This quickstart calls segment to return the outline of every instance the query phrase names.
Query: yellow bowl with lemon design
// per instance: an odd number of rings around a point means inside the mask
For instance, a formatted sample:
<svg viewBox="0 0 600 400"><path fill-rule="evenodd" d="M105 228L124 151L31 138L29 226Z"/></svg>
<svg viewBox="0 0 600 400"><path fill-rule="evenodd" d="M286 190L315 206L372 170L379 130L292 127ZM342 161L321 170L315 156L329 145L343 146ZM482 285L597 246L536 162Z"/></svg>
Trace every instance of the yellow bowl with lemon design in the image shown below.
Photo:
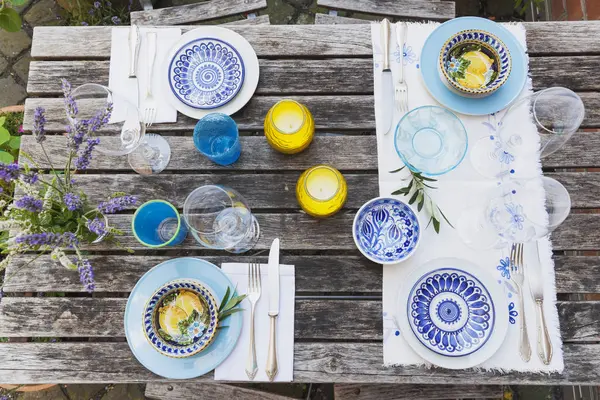
<svg viewBox="0 0 600 400"><path fill-rule="evenodd" d="M192 356L204 350L213 340L217 332L218 318L218 305L210 290L199 281L191 280L174 280L163 285L149 300L144 310L143 320L144 334L152 346L160 353L170 357L180 358Z"/></svg>
<svg viewBox="0 0 600 400"><path fill-rule="evenodd" d="M485 97L500 89L507 80L510 74L512 65L509 51L503 42L493 34L480 30L466 30L457 33L447 40L440 52L438 69L443 82L450 89L457 93L466 97Z"/></svg>

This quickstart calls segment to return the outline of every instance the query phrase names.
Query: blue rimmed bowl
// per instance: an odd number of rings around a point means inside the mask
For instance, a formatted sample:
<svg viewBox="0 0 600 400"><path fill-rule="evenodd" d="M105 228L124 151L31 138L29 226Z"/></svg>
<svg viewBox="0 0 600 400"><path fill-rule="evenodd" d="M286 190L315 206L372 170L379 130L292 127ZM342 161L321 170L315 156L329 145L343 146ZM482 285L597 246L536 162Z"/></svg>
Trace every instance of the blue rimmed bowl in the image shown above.
<svg viewBox="0 0 600 400"><path fill-rule="evenodd" d="M176 97L183 103L188 106L199 109L213 109L223 106L234 98L243 86L245 70L243 61L239 53L230 43L214 38L199 38L184 45L176 52L170 62L168 71L170 87Z"/></svg>
<svg viewBox="0 0 600 400"><path fill-rule="evenodd" d="M210 345L217 333L218 317L218 305L210 290L199 281L185 279L169 281L159 288L148 301L143 313L143 327L144 333L152 347L162 354L170 357L179 358L187 357L197 354ZM166 311L170 313L170 319L179 321L176 327L166 328L162 318ZM186 299L179 301L180 297L185 295ZM169 311L173 307L177 309Z"/></svg>
<svg viewBox="0 0 600 400"><path fill-rule="evenodd" d="M484 30L471 29L459 32L450 37L442 47L439 56L438 67L442 81L448 88L465 97L484 97L490 95L506 83L512 68L511 56L507 47L498 37Z"/></svg>
<svg viewBox="0 0 600 400"><path fill-rule="evenodd" d="M470 273L459 268L443 267L426 273L419 278L409 292L407 306L407 312L410 328L419 342L428 349L437 354L448 357L461 357L470 355L481 349L489 340L493 332L496 319L495 309L491 294L483 283L476 277Z"/></svg>
<svg viewBox="0 0 600 400"><path fill-rule="evenodd" d="M356 246L366 258L377 263L386 264L394 264L407 259L414 253L420 240L421 230L417 215L406 203L393 198L379 197L371 200L363 205L355 216L353 227L353 236Z"/></svg>

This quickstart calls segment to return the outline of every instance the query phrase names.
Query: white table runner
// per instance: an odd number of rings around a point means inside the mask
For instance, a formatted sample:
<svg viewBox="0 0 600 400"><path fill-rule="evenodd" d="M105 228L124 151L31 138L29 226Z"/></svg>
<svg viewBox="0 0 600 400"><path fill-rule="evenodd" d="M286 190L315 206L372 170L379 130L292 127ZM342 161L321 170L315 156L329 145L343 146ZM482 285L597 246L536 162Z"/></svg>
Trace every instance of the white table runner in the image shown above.
<svg viewBox="0 0 600 400"><path fill-rule="evenodd" d="M397 264L383 267L384 364L388 366L395 365L429 365L426 361L416 354L402 337L397 322L397 293L408 273L431 259L445 257L454 257L469 260L486 269L502 287L508 298L510 320L508 334L500 350L490 359L477 367L488 370L545 372L562 371L564 367L554 281L554 267L550 240L544 239L539 241L541 266L532 250L536 244L525 245L525 262L529 276L541 276L544 283L544 308L554 352L551 364L546 367L537 356L535 305L529 294L527 279L524 285L526 320L532 347L532 356L529 363L522 362L518 351L519 333L516 308L518 298L506 290L504 284L509 272L507 267L510 248L475 251L464 244L456 231L442 221L440 235L436 234L431 226L423 230L419 250L407 261ZM428 192L454 225L466 207L484 206L487 194L497 185L496 180L483 178L473 167L467 156L455 170L438 177L437 189ZM407 44L404 48L404 71L409 93L409 110L424 105L439 105L429 94L423 83L420 70L420 52L427 37L437 27L438 23L408 23ZM401 180L408 175L388 173L404 165L395 150L393 131L386 135L377 126L379 183L381 196L388 196L394 191L406 185L407 181ZM457 114L467 129L470 147L481 137L488 136L497 130L503 111L492 115L482 116L468 116ZM376 120L380 120L380 87L382 56L380 41L380 25L375 23L371 25L374 57L375 105ZM400 50L395 41L395 31L392 30L390 52L391 67L395 82L399 73ZM538 156L519 164L515 163L515 168L527 169L529 176L542 177L541 164ZM504 25L526 49L525 29L522 24ZM522 135L538 135L533 122L524 118L517 128ZM532 94L530 79L521 96ZM421 220L427 221L426 217L415 209ZM397 110L394 124L401 118ZM540 203L541 210L544 199L532 199ZM405 202L409 199L400 196Z"/></svg>

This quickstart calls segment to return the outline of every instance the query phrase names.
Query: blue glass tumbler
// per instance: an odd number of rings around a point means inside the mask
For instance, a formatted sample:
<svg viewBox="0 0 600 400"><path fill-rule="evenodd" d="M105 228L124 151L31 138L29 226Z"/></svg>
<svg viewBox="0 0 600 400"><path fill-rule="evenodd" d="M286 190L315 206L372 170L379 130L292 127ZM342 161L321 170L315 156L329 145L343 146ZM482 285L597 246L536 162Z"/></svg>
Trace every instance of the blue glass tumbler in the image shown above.
<svg viewBox="0 0 600 400"><path fill-rule="evenodd" d="M233 119L226 114L218 113L211 113L199 120L195 127L193 135L194 144L198 151L217 164L225 166L233 163L238 160L241 153L241 147L237 125Z"/></svg>
<svg viewBox="0 0 600 400"><path fill-rule="evenodd" d="M171 203L161 200L151 200L141 205L136 211L132 220L132 231L137 240L142 244L147 247L155 248L167 246L174 246L181 243L186 238L188 231L187 225L185 224L176 208Z"/></svg>

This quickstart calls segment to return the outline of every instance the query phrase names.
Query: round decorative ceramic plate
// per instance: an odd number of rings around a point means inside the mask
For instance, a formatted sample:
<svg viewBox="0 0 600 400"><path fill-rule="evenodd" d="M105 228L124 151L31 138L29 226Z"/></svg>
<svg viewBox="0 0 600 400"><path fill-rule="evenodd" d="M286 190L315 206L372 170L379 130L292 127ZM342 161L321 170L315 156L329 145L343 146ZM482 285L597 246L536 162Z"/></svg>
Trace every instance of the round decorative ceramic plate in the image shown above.
<svg viewBox="0 0 600 400"><path fill-rule="evenodd" d="M426 360L436 365L447 368L469 368L482 363L496 353L505 338L509 320L508 307L500 285L480 267L466 260L446 258L431 261L421 266L411 273L400 292L398 300L400 328L403 336L415 351Z"/></svg>
<svg viewBox="0 0 600 400"><path fill-rule="evenodd" d="M213 109L221 106L232 100L237 94L241 88L244 80L244 63L238 51L227 42L214 38L199 38L183 45L175 54L171 60L169 68L169 84L172 91L178 99L188 106L201 109Z"/></svg>
<svg viewBox="0 0 600 400"><path fill-rule="evenodd" d="M164 61L161 74L167 78L163 83L161 89L167 96L170 102L179 112L192 118L199 119L212 112L218 112L230 115L241 109L252 97L257 87L259 78L259 67L257 55L248 41L236 32L222 27L212 26L201 26L182 35L174 45ZM178 59L186 71L181 70L179 76L185 76L189 86L192 81L204 85L202 93L210 92L215 85L219 82L236 82L235 65L239 65L242 74L236 79L240 79L239 85L235 84L229 85L227 90L219 91L220 99L213 104L199 105L198 103L207 99L205 95L194 97L201 93L196 90L189 100L173 89L173 77L171 67L172 62ZM202 44L210 43L220 46L222 56L225 52L229 55L224 58L229 59L228 74L218 75L219 68L214 63L210 63L211 69L201 68L210 64L199 61L210 57L208 48L201 51ZM185 63L178 56L183 49L192 50L197 43L200 54L193 50L190 65L194 64L193 71L184 66ZM233 58L238 58L238 64L234 64Z"/></svg>
<svg viewBox="0 0 600 400"><path fill-rule="evenodd" d="M233 350L241 332L243 318L242 313L235 313L228 317L222 324L225 329L220 329L212 343L199 353L189 357L181 358L168 357L156 351L144 335L143 313L148 301L159 288L168 282L181 279L199 281L211 289L216 299L222 299L228 287L234 287L228 277L216 266L201 259L189 257L167 260L156 266L142 276L130 294L125 311L124 324L127 341L134 355L143 366L153 372L168 379L188 379L200 376L214 369L226 359Z"/></svg>
<svg viewBox="0 0 600 400"><path fill-rule="evenodd" d="M367 258L375 262L385 264L392 264L405 260L413 254L417 247L420 237L420 226L417 216L407 204L397 199L380 197L373 199L363 205L355 216L353 227L353 236L357 247Z"/></svg>
<svg viewBox="0 0 600 400"><path fill-rule="evenodd" d="M460 17L443 23L431 33L425 42L421 54L420 67L424 83L430 94L443 106L457 112L468 115L487 115L503 109L515 100L523 90L527 77L527 58L525 50L512 33L499 24L487 19L475 17ZM438 69L439 62L438 57L445 42L457 33L466 29L474 29L487 31L498 37L506 46L511 56L512 65L510 74L504 85L485 98L471 98L462 96L448 88L441 79Z"/></svg>
<svg viewBox="0 0 600 400"><path fill-rule="evenodd" d="M218 316L218 306L211 292L201 282L193 280L175 280L165 284L150 298L143 314L144 326L144 333L154 348L162 354L172 357L189 357L205 349L213 340L217 332Z"/></svg>

